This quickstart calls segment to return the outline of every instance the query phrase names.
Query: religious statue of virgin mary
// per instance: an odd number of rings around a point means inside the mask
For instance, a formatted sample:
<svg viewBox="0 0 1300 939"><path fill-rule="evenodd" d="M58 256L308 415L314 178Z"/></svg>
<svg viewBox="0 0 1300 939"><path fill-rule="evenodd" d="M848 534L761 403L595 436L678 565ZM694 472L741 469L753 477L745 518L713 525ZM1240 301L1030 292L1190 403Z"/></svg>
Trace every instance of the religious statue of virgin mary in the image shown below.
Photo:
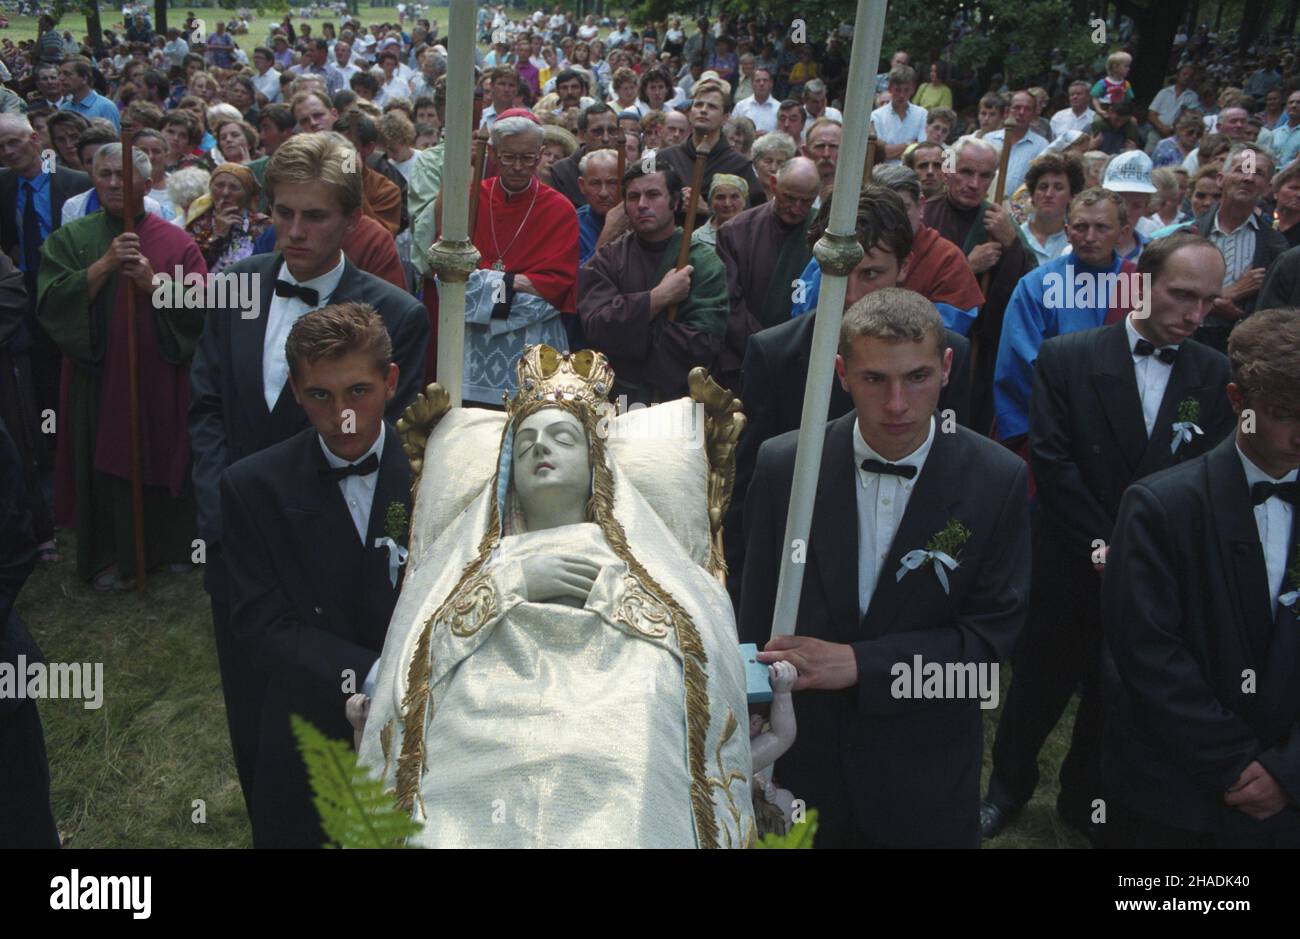
<svg viewBox="0 0 1300 939"><path fill-rule="evenodd" d="M409 452L419 472L409 565L384 647L360 747L360 761L378 774L401 807L423 826L411 843L432 847L744 847L754 839L746 686L732 608L724 587L674 529L673 511L698 503L706 540L710 509L704 494L674 493L676 507L653 506L637 485L651 492L680 454L650 453L621 465L610 443L629 414L611 418L607 398L614 376L603 355L589 351L566 355L544 345L527 347L518 363L517 395L508 403L488 479L475 479L472 446L483 451L481 425L502 415L454 408ZM472 489L463 508L451 493L467 476ZM447 412L447 407L421 399L426 412Z"/></svg>

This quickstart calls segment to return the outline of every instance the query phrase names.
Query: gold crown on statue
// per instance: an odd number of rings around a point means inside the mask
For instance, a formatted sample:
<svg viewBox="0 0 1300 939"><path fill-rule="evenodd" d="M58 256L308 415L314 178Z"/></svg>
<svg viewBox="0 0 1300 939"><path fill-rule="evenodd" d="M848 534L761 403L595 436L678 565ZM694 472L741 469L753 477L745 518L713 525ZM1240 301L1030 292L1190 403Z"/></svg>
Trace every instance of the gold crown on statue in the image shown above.
<svg viewBox="0 0 1300 939"><path fill-rule="evenodd" d="M549 345L537 344L526 346L517 364L517 392L515 397L506 403L507 414L511 418L525 405L546 400L582 401L595 410L606 403L613 384L614 373L603 354L588 349L573 353L562 353Z"/></svg>

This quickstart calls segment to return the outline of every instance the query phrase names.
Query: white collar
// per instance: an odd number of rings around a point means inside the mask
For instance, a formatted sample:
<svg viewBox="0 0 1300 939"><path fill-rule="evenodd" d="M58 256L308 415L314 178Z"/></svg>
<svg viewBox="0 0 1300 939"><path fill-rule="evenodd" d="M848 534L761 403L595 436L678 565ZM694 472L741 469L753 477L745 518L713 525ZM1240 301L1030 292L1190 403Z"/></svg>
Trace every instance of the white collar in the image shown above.
<svg viewBox="0 0 1300 939"><path fill-rule="evenodd" d="M381 421L379 433L374 443L365 454L353 462L339 457L330 450L318 433L318 442L330 467L339 468L361 462L367 458L373 453L382 456L382 452L386 433L385 424Z"/></svg>
<svg viewBox="0 0 1300 939"><path fill-rule="evenodd" d="M1240 232L1247 226L1257 229L1259 228L1257 217L1254 211L1250 213L1245 221L1231 232L1226 231L1220 224L1220 211L1216 207L1214 219L1214 232L1230 237Z"/></svg>
<svg viewBox="0 0 1300 939"><path fill-rule="evenodd" d="M1139 341L1143 341L1152 342L1137 330L1133 323L1133 312L1124 318L1130 352L1137 359L1136 347ZM1157 351L1164 348L1178 349L1180 344L1171 344L1167 346L1155 346ZM1164 364L1157 356L1152 356L1155 360Z"/></svg>
<svg viewBox="0 0 1300 939"><path fill-rule="evenodd" d="M1280 478L1274 478L1256 465L1244 452L1239 444L1234 444L1243 467L1248 486L1252 487L1259 482L1266 482L1275 483L1295 481L1300 473L1300 470L1294 469Z"/></svg>
<svg viewBox="0 0 1300 939"><path fill-rule="evenodd" d="M861 463L867 459L872 459L891 464L913 466L917 469L917 475L910 480L900 477L899 480L907 489L914 485L922 470L935 437L936 427L933 415L930 416L929 431L925 441L909 454L899 459L889 460L877 452L867 443L862 435L859 422L855 419L854 425L853 444L855 466L861 474Z"/></svg>
<svg viewBox="0 0 1300 939"><path fill-rule="evenodd" d="M292 284L315 289L321 299L322 303L334 293L343 274L346 262L345 256L340 250L340 258L338 263L333 269L322 275L300 282L291 272L287 264L282 262L277 277L285 280Z"/></svg>

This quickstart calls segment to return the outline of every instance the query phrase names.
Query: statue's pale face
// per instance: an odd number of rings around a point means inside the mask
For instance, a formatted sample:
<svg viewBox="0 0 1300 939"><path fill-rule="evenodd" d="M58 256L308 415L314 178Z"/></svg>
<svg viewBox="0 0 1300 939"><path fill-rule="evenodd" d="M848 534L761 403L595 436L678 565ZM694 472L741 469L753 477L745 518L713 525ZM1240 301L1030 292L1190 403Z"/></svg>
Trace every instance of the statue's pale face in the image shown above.
<svg viewBox="0 0 1300 939"><path fill-rule="evenodd" d="M572 499L576 496L585 501L590 492L591 471L586 434L582 424L571 414L555 408L546 408L526 418L516 429L513 452L513 475L515 490L526 517L530 514L529 507L540 499Z"/></svg>

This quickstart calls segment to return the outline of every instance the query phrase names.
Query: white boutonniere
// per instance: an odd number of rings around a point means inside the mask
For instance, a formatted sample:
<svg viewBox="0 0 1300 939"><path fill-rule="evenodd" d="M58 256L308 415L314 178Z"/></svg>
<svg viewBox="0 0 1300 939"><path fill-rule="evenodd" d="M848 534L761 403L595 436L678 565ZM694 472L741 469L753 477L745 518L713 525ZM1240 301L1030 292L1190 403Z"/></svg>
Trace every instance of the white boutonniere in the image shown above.
<svg viewBox="0 0 1300 939"><path fill-rule="evenodd" d="M925 548L909 551L902 557L900 567L896 574L896 581L900 581L910 571L918 569L928 562L931 564L946 594L950 592L948 572L956 569L959 565L960 548L970 537L971 531L955 519L949 519L944 528L930 538Z"/></svg>
<svg viewBox="0 0 1300 939"><path fill-rule="evenodd" d="M391 585L396 588L400 569L408 560L408 550L401 543L406 537L409 522L406 507L403 503L395 501L388 506L385 521L386 536L376 539L375 548L388 548L389 557L388 566Z"/></svg>

